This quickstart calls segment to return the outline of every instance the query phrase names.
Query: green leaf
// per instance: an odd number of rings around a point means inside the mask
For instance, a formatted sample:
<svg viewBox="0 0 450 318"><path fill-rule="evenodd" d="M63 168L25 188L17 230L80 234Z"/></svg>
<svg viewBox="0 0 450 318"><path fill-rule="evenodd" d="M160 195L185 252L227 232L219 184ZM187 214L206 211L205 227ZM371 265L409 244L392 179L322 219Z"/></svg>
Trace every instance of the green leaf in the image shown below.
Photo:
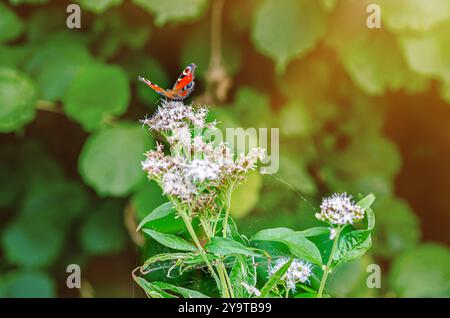
<svg viewBox="0 0 450 318"><path fill-rule="evenodd" d="M23 24L19 17L11 10L6 6L0 3L0 43L5 42L12 40L18 37L22 33L23 29Z"/></svg>
<svg viewBox="0 0 450 318"><path fill-rule="evenodd" d="M280 131L284 136L293 138L306 137L310 135L314 132L314 122L311 117L307 109L304 104L296 101L289 103L283 107L278 115L278 120Z"/></svg>
<svg viewBox="0 0 450 318"><path fill-rule="evenodd" d="M333 256L333 267L334 267L344 262L346 262L359 257L365 254L368 249L372 246L371 235L371 230L355 230L357 231L352 231L345 234L339 239L338 246Z"/></svg>
<svg viewBox="0 0 450 318"><path fill-rule="evenodd" d="M300 293L293 296L296 298L317 298L317 293Z"/></svg>
<svg viewBox="0 0 450 318"><path fill-rule="evenodd" d="M375 200L375 198L374 194L371 193L359 201L358 200L357 205L364 209L366 211L369 209Z"/></svg>
<svg viewBox="0 0 450 318"><path fill-rule="evenodd" d="M173 268L177 268L182 273L187 270L196 269L199 267L204 267L206 266L203 258L198 251L195 253L163 253L155 255L147 259L142 266L142 270L150 272L152 269L152 265L164 263L168 263L168 267ZM205 254L209 261L213 261L217 258L211 254Z"/></svg>
<svg viewBox="0 0 450 318"><path fill-rule="evenodd" d="M131 192L145 179L145 175L141 168L141 161L145 152L153 146L153 140L149 134L138 125L127 123L119 123L112 127L102 129L89 136L80 154L78 165L78 169L85 182L94 188L99 195L104 196L125 196Z"/></svg>
<svg viewBox="0 0 450 318"><path fill-rule="evenodd" d="M92 64L78 73L71 83L66 94L63 98L63 108L68 116L81 124L85 130L92 130L97 128L102 124L111 119L112 116L121 116L127 109L130 97L130 93L127 76L123 70L117 66L98 64Z"/></svg>
<svg viewBox="0 0 450 318"><path fill-rule="evenodd" d="M434 26L450 18L450 3L446 0L430 0L426 1L418 0L398 0L394 1L388 0L381 0L376 3L380 5L383 19L386 24L391 30L398 31L406 31L410 30L417 31L425 31L430 29Z"/></svg>
<svg viewBox="0 0 450 318"><path fill-rule="evenodd" d="M261 92L246 86L241 86L237 91L232 107L233 113L241 115L237 118L243 127L253 127L257 128L262 127L269 127L271 121L273 116L271 109L269 96L266 95Z"/></svg>
<svg viewBox="0 0 450 318"><path fill-rule="evenodd" d="M163 1L157 0L132 0L135 4L142 7L149 12L155 15L155 24L160 27L169 22L181 22L193 20L201 16L206 9L209 1L207 0L167 0Z"/></svg>
<svg viewBox="0 0 450 318"><path fill-rule="evenodd" d="M277 69L280 73L284 71L289 61L295 58L303 56L314 48L319 40L323 35L325 31L326 14L317 1L295 0L265 0L257 11L255 16L251 34L253 42L257 49L262 53L273 59L276 63Z"/></svg>
<svg viewBox="0 0 450 318"><path fill-rule="evenodd" d="M368 255L364 255L363 257L352 260L343 264L338 267L334 268L326 283L325 288L328 294L329 294L336 298L351 297L376 297L378 294L376 289L368 287L367 282L369 265L374 263L374 260Z"/></svg>
<svg viewBox="0 0 450 318"><path fill-rule="evenodd" d="M236 298L248 298L251 296L242 284L242 283L246 283L250 286L256 286L256 267L252 261L248 260L245 256L240 255L235 257L235 261L232 267L230 274L230 279L233 290Z"/></svg>
<svg viewBox="0 0 450 318"><path fill-rule="evenodd" d="M385 198L378 201L375 208L377 212L377 225L374 230L373 243L374 254L375 253L384 257L395 257L401 253L416 246L420 239L420 228L419 219L406 201L400 199L390 198Z"/></svg>
<svg viewBox="0 0 450 318"><path fill-rule="evenodd" d="M401 36L399 41L409 66L415 71L420 74L427 76L440 78L445 81L445 80L450 78L450 59L447 57L450 56L450 45L448 45L448 39L450 36L450 22L433 29L433 32L428 32L416 34L410 34Z"/></svg>
<svg viewBox="0 0 450 318"><path fill-rule="evenodd" d="M5 298L47 298L56 297L56 285L52 278L46 273L38 271L18 270L13 272L8 273L0 278L0 297Z"/></svg>
<svg viewBox="0 0 450 318"><path fill-rule="evenodd" d="M201 23L183 38L184 43L183 48L180 53L180 64L181 69L194 61L197 66L196 73L196 77L203 79L209 66L209 61L211 54L211 47L209 42L204 39L209 37L210 27L204 23ZM240 69L242 62L242 56L240 49L234 45L236 43L225 33L224 33L221 40L223 65L229 75L235 75Z"/></svg>
<svg viewBox="0 0 450 318"><path fill-rule="evenodd" d="M236 254L249 256L260 257L261 255L255 252L251 249L238 242L228 238L220 237L213 237L210 241L205 247L205 250L210 253L220 256L227 256Z"/></svg>
<svg viewBox="0 0 450 318"><path fill-rule="evenodd" d="M389 284L393 291L400 297L448 297L450 294L450 252L448 247L437 244L427 243L406 252L402 254L393 261L389 275Z"/></svg>
<svg viewBox="0 0 450 318"><path fill-rule="evenodd" d="M174 235L160 233L149 229L143 229L143 232L147 234L153 238L155 240L161 244L172 249L184 251L189 251L194 252L198 251L198 250L195 245L185 240Z"/></svg>
<svg viewBox="0 0 450 318"><path fill-rule="evenodd" d="M141 229L146 223L162 218L168 215L173 214L177 211L171 202L166 202L156 208L145 217L139 224L137 228L137 231Z"/></svg>
<svg viewBox="0 0 450 318"><path fill-rule="evenodd" d="M81 228L80 235L80 241L81 245L86 252L92 255L102 255L118 253L125 247L126 241L126 235L123 223L123 216L122 206L113 201L103 201L98 206L94 206L91 213L88 215Z"/></svg>
<svg viewBox="0 0 450 318"><path fill-rule="evenodd" d="M64 241L64 232L54 227L52 224L29 215L30 216L22 216L11 222L2 233L1 239L6 259L9 263L31 268L42 267L48 266L55 261L63 249Z"/></svg>
<svg viewBox="0 0 450 318"><path fill-rule="evenodd" d="M269 294L270 292L277 284L285 274L288 270L293 260L292 258L288 261L275 272L269 279L265 284L261 290L260 289L261 295L257 298L266 298Z"/></svg>
<svg viewBox="0 0 450 318"><path fill-rule="evenodd" d="M139 190L132 195L131 200L132 204L136 211L136 218L138 222L143 222L142 220L152 211L161 205L167 202L167 198L163 195L162 190L155 181L151 180L150 182L145 182L139 189ZM174 212L163 217L147 222L143 227L155 230L156 231L169 234L179 233L186 229L183 220Z"/></svg>
<svg viewBox="0 0 450 318"><path fill-rule="evenodd" d="M0 44L0 67L17 68L23 64L28 57L29 52L29 48L24 46L8 46Z"/></svg>
<svg viewBox="0 0 450 318"><path fill-rule="evenodd" d="M310 237L322 235L331 233L330 232L330 229L327 227L315 227L305 230L301 231L304 237Z"/></svg>
<svg viewBox="0 0 450 318"><path fill-rule="evenodd" d="M388 90L397 90L404 88L414 91L419 91L426 87L426 81L416 74L410 71L397 42L394 37L384 33L364 33L355 37L350 41L344 44L340 44L338 49L341 61L354 83L362 89L368 94L378 96L383 94Z"/></svg>
<svg viewBox="0 0 450 318"><path fill-rule="evenodd" d="M317 191L317 187L313 178L308 174L306 163L303 161L293 157L293 156L281 154L280 161L279 165L280 167L279 173L280 181L286 184L287 188L292 188L303 193L309 195L314 195Z"/></svg>
<svg viewBox="0 0 450 318"><path fill-rule="evenodd" d="M11 4L15 5L26 4L41 4L48 3L49 0L9 0Z"/></svg>
<svg viewBox="0 0 450 318"><path fill-rule="evenodd" d="M15 70L7 68L0 68L0 132L11 132L20 128L34 119L35 113L35 106L37 98L37 90L35 84L24 74Z"/></svg>
<svg viewBox="0 0 450 318"><path fill-rule="evenodd" d="M274 228L260 231L252 237L252 241L275 241L280 242L284 244L288 247L292 254L301 259L310 261L315 264L321 265L322 263L320 252L316 246L312 242L305 238L301 232L296 232L290 229L286 228Z"/></svg>
<svg viewBox="0 0 450 318"><path fill-rule="evenodd" d="M98 0L94 1L88 0L77 0L77 1L82 7L82 8L93 12L97 14L105 12L105 11L114 6L117 6L122 4L123 0Z"/></svg>
<svg viewBox="0 0 450 318"><path fill-rule="evenodd" d="M177 298L177 297L166 292L162 289L149 282L143 278L141 277L134 277L134 279L139 286L144 290L148 297L153 298Z"/></svg>
<svg viewBox="0 0 450 318"><path fill-rule="evenodd" d="M163 282L152 282L153 285L165 291L170 291L180 295L185 298L209 298L209 297L197 291L181 287L175 286L174 285Z"/></svg>
<svg viewBox="0 0 450 318"><path fill-rule="evenodd" d="M53 101L60 100L65 94L72 81L80 71L91 66L92 58L87 48L76 43L72 44L62 45L55 45L51 46L51 52L43 63L40 64L40 70L36 76L37 81L40 87L41 97L46 100Z"/></svg>
<svg viewBox="0 0 450 318"><path fill-rule="evenodd" d="M232 194L230 214L237 219L245 216L250 213L255 206L258 202L259 198L259 194L262 186L262 178L259 172L253 171L247 175L247 179L234 190Z"/></svg>
<svg viewBox="0 0 450 318"><path fill-rule="evenodd" d="M20 216L35 218L40 220L40 222L48 222L49 226L53 226L62 231L66 231L73 221L85 212L89 202L89 199L85 188L81 183L56 177L49 183L51 177L43 171L37 175L39 182L29 183L29 189L23 199L20 210Z"/></svg>

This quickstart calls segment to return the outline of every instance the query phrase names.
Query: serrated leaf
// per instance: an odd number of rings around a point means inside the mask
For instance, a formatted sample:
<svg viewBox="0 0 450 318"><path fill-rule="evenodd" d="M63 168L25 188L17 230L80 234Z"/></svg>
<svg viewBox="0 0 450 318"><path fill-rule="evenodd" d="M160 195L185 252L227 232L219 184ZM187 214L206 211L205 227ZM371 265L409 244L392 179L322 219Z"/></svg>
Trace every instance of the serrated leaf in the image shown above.
<svg viewBox="0 0 450 318"><path fill-rule="evenodd" d="M260 257L261 255L255 252L241 243L228 238L220 237L212 237L209 243L205 247L206 251L215 255L222 256L226 256L238 254L239 255L243 255L256 257Z"/></svg>
<svg viewBox="0 0 450 318"><path fill-rule="evenodd" d="M68 116L81 124L85 130L89 131L97 128L113 116L121 116L127 109L130 97L130 93L127 76L123 70L117 66L98 64L92 64L78 73L71 83L63 99L63 109Z"/></svg>
<svg viewBox="0 0 450 318"><path fill-rule="evenodd" d="M90 136L83 147L79 158L78 167L80 173L86 183L95 189L98 194L104 196L123 196L128 194L134 190L145 178L145 174L141 168L141 161L145 152L149 149L153 147L153 140L149 134L138 125L127 123L121 123L112 127L101 129Z"/></svg>
<svg viewBox="0 0 450 318"><path fill-rule="evenodd" d="M163 1L157 0L132 0L135 4L142 7L151 13L155 15L155 24L160 27L169 22L181 22L193 20L201 16L206 9L209 2L208 0L167 0Z"/></svg>
<svg viewBox="0 0 450 318"><path fill-rule="evenodd" d="M315 245L312 242L305 238L301 232L296 232L290 229L286 228L274 228L260 231L252 237L252 241L258 241L256 240L267 241L275 241L280 242L286 245L292 253L292 254L301 259L310 261L315 264L320 265L322 264L322 259L319 251Z"/></svg>
<svg viewBox="0 0 450 318"><path fill-rule="evenodd" d="M279 72L283 72L289 61L297 57L301 57L313 49L325 31L326 14L317 1L295 0L265 0L255 14L251 35L254 44L259 51L273 59Z"/></svg>
<svg viewBox="0 0 450 318"><path fill-rule="evenodd" d="M35 113L35 106L37 98L37 90L34 82L24 74L13 69L5 68L0 68L0 132L11 132L20 128L34 119Z"/></svg>
<svg viewBox="0 0 450 318"><path fill-rule="evenodd" d="M193 252L198 251L198 250L194 244L174 235L160 233L149 229L143 229L143 232L147 234L153 238L155 240L161 244L172 249L184 251L189 251Z"/></svg>
<svg viewBox="0 0 450 318"><path fill-rule="evenodd" d="M365 254L368 249L372 246L371 235L371 230L357 230L356 231L352 231L345 234L339 239L338 246L333 256L333 267L345 262L352 260L361 256Z"/></svg>

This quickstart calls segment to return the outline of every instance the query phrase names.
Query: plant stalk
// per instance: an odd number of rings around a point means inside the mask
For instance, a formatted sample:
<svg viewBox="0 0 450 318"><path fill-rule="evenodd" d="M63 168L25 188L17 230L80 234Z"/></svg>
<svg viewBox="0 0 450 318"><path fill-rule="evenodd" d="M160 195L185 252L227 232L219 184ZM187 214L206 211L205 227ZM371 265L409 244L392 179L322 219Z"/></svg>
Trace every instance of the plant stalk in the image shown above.
<svg viewBox="0 0 450 318"><path fill-rule="evenodd" d="M336 234L334 239L333 244L329 258L321 280L317 298L322 298L323 293L326 281L328 277L328 275L330 271L330 267L332 263L334 253L335 253L341 230L339 226L336 230Z"/></svg>
<svg viewBox="0 0 450 318"><path fill-rule="evenodd" d="M204 250L200 243L200 242L193 228L189 218L183 211L179 213L181 216L189 233L195 244L200 253L201 256L203 260L206 264L208 268L216 282L217 286L222 286L223 289L223 280L218 277L217 274L213 268L211 264L207 258Z"/></svg>
<svg viewBox="0 0 450 318"><path fill-rule="evenodd" d="M226 199L227 201L225 209L225 213L224 218L222 224L222 233L224 238L226 238L227 235L228 219L231 206L231 196L233 189L233 185L230 185L230 187L227 192L227 196Z"/></svg>

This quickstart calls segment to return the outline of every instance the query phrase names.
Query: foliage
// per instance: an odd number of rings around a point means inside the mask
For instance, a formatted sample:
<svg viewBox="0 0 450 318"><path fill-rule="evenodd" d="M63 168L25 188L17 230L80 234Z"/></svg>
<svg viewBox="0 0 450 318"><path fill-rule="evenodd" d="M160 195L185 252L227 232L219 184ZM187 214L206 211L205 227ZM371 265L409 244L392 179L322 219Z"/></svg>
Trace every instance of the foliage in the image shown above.
<svg viewBox="0 0 450 318"><path fill-rule="evenodd" d="M78 262L84 270L106 255L118 255L133 243L137 244L143 265L134 277L147 295L161 297L191 297L220 296L223 291L205 271L205 264L177 211L155 181L147 182L140 166L145 151L153 148L160 135L146 132L137 121L155 110L159 97L135 79L140 74L167 88L186 64L194 61L199 67L193 105L209 104L210 118L219 120L218 127L275 127L280 129L280 164L278 174L264 175L251 171L247 180L233 191L226 237L200 238L211 264L222 263L237 297L255 296L241 284L260 289L268 297L304 297L317 296L323 276L322 264L333 269L323 286L324 296L384 296L413 297L449 296L448 246L421 242L421 237L449 239L430 228L431 219L444 224L448 209L411 199L418 191L444 197L446 189L436 182L427 190L418 179L403 188L397 181L406 163L431 155L431 162L447 159L434 144L418 146L409 152L399 148L389 129L389 116L403 105L419 105L400 114L395 130L402 131L404 116L416 112L420 114L446 114L445 108L450 102L450 5L448 0L380 1L383 29L370 31L366 26L368 1L224 0L221 12L222 26L219 40L209 31L217 24L212 13L220 0L131 0L75 1L82 7L82 30L66 29L66 3L46 0L11 0L0 3L0 297L65 296L65 266ZM346 191L361 200L361 193L373 193L378 198L372 205L378 221L374 228L368 206L364 226L342 228L333 253L329 229L314 217L322 196ZM295 257L314 264L309 284L298 284L296 293L285 288L282 271L270 278L267 267L283 257ZM382 263L383 287L378 291L365 286L366 268L369 263ZM219 68L212 67L218 41L222 60ZM218 73L219 83L228 85L224 99L219 98L220 85L215 82ZM202 237L200 220L194 218L191 224ZM439 126L424 120L425 124L437 130ZM427 210L417 215L421 205ZM122 269L127 280L130 274ZM220 221L217 230L222 234Z"/></svg>

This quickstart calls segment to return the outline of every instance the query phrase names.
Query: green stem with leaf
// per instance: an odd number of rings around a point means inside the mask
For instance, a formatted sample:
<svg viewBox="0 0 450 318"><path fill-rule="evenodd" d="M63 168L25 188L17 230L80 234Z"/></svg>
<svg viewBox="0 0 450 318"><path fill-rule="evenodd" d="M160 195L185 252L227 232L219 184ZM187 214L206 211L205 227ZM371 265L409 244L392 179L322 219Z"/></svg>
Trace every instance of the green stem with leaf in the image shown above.
<svg viewBox="0 0 450 318"><path fill-rule="evenodd" d="M323 275L321 280L317 298L322 298L323 293L326 282L326 281L331 270L330 268L332 263L334 254L337 247L337 245L341 231L342 230L340 226L336 229L336 232L333 243L329 258L326 266L325 267Z"/></svg>
<svg viewBox="0 0 450 318"><path fill-rule="evenodd" d="M226 238L227 235L228 221L231 205L231 197L234 186L235 185L231 184L228 189L226 193L226 202L224 218L222 224L222 233L224 238Z"/></svg>

